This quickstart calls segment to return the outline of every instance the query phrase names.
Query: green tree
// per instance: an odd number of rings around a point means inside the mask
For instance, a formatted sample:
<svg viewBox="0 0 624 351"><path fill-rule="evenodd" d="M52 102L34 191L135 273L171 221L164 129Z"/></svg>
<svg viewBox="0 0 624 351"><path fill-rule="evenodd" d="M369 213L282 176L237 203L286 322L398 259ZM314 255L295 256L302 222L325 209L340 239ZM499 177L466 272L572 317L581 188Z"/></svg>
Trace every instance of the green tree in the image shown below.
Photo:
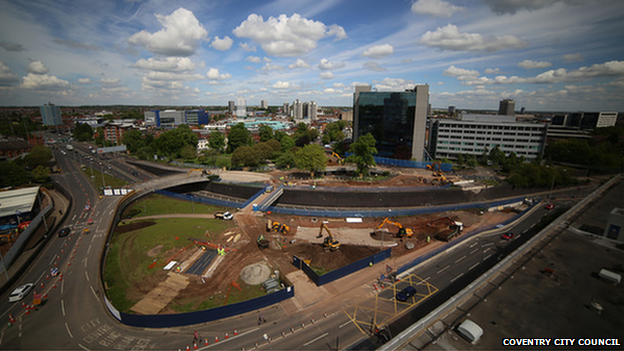
<svg viewBox="0 0 624 351"><path fill-rule="evenodd" d="M289 169L296 166L297 162L297 160L295 156L295 154L290 151L286 151L280 155L276 161L276 166L280 169Z"/></svg>
<svg viewBox="0 0 624 351"><path fill-rule="evenodd" d="M295 142L290 136L287 135L283 137L280 142L281 144L281 150L285 152L292 150L296 145Z"/></svg>
<svg viewBox="0 0 624 351"><path fill-rule="evenodd" d="M14 162L10 161L0 161L0 187L18 186L28 182L29 177L27 171Z"/></svg>
<svg viewBox="0 0 624 351"><path fill-rule="evenodd" d="M501 165L503 162L505 158L504 152L499 149L496 145L489 153L488 158L493 164L497 165Z"/></svg>
<svg viewBox="0 0 624 351"><path fill-rule="evenodd" d="M227 153L232 153L239 147L244 146L248 146L252 145L252 138L250 133L242 122L233 126L230 130L228 136L228 140Z"/></svg>
<svg viewBox="0 0 624 351"><path fill-rule="evenodd" d="M135 153L136 157L142 160L152 160L155 153L153 149L148 146L146 146L141 148Z"/></svg>
<svg viewBox="0 0 624 351"><path fill-rule="evenodd" d="M188 125L179 125L176 129L167 131L159 136L153 143L160 156L161 155L175 158L180 157L181 149L186 145L190 145L196 148L198 138L192 131Z"/></svg>
<svg viewBox="0 0 624 351"><path fill-rule="evenodd" d="M24 157L24 163L27 168L32 170L39 166L47 166L48 162L52 159L52 154L51 150L46 147L42 145L35 145L31 150L28 156Z"/></svg>
<svg viewBox="0 0 624 351"><path fill-rule="evenodd" d="M79 141L89 141L92 139L93 135L93 131L92 127L88 124L84 123L76 123L75 127L73 131L73 138Z"/></svg>
<svg viewBox="0 0 624 351"><path fill-rule="evenodd" d="M100 146L104 146L105 144L104 134L104 130L102 126L96 128L96 135L95 139L96 145Z"/></svg>
<svg viewBox="0 0 624 351"><path fill-rule="evenodd" d="M267 142L259 142L252 147L256 152L258 156L261 160L269 159L273 156L274 150L272 146Z"/></svg>
<svg viewBox="0 0 624 351"><path fill-rule="evenodd" d="M49 178L50 172L49 168L40 165L31 171L31 176L33 181L37 183L42 183L46 182Z"/></svg>
<svg viewBox="0 0 624 351"><path fill-rule="evenodd" d="M256 166L260 163L262 159L260 153L256 150L249 146L245 145L237 148L232 155L231 159L231 163L233 167L241 166L245 167L250 166Z"/></svg>
<svg viewBox="0 0 624 351"><path fill-rule="evenodd" d="M196 148L192 145L188 145L188 144L183 146L180 152L180 155L184 160L189 161L193 160L197 157L197 153Z"/></svg>
<svg viewBox="0 0 624 351"><path fill-rule="evenodd" d="M259 138L260 142L265 142L270 140L274 138L273 131L273 129L269 126L264 124L259 126Z"/></svg>
<svg viewBox="0 0 624 351"><path fill-rule="evenodd" d="M212 131L209 137L209 146L210 148L215 150L222 151L225 146L225 137L221 132L217 131Z"/></svg>
<svg viewBox="0 0 624 351"><path fill-rule="evenodd" d="M288 136L288 134L281 130L276 130L274 134L274 139L275 139L281 143L283 137Z"/></svg>
<svg viewBox="0 0 624 351"><path fill-rule="evenodd" d="M325 169L327 162L327 158L324 151L322 147L316 144L309 144L300 149L295 155L297 160L296 162L297 168L309 171L313 179L315 172L321 171Z"/></svg>
<svg viewBox="0 0 624 351"><path fill-rule="evenodd" d="M141 131L135 129L131 129L125 133L122 138L122 142L126 147L129 152L134 153L141 148L145 146L145 139Z"/></svg>
<svg viewBox="0 0 624 351"><path fill-rule="evenodd" d="M358 173L363 174L368 174L369 168L376 165L373 155L377 153L377 149L375 147L376 141L371 133L367 133L367 134L359 137L355 142L351 144L350 150L353 154L346 158L346 162L352 163L356 164Z"/></svg>

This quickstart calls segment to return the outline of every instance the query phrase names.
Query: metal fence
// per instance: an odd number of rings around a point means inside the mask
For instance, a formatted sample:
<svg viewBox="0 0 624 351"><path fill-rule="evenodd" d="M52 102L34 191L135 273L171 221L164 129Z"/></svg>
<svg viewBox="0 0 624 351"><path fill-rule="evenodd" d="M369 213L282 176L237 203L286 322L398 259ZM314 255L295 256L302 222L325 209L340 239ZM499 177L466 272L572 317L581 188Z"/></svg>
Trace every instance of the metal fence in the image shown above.
<svg viewBox="0 0 624 351"><path fill-rule="evenodd" d="M242 208L241 203L222 199L218 199L206 197L196 196L192 195L190 198L188 194L182 194L170 191L164 190L156 190L155 193L166 196L182 200L188 201L192 201L204 204L214 205L219 206L237 208Z"/></svg>
<svg viewBox="0 0 624 351"><path fill-rule="evenodd" d="M319 276L310 266L297 256L293 255L293 265L302 269L311 280L318 286L326 284L351 274L355 272L380 262L390 257L391 255L391 250L390 248L375 254L352 263L348 265Z"/></svg>
<svg viewBox="0 0 624 351"><path fill-rule="evenodd" d="M436 163L434 162L417 161L397 159L375 156L374 159L377 164L382 164L401 167L416 168L427 168L427 166ZM452 164L448 163L441 163L440 170L444 172L452 172ZM352 154L350 153L345 153L345 158Z"/></svg>

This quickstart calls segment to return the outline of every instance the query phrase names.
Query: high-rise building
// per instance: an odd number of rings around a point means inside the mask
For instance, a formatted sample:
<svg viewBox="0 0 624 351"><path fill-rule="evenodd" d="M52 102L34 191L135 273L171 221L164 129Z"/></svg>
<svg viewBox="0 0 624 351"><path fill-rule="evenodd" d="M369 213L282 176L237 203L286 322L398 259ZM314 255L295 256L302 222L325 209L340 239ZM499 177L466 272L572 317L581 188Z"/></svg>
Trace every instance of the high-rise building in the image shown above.
<svg viewBox="0 0 624 351"><path fill-rule="evenodd" d="M286 101L283 105L283 114L287 116L291 115L290 114L290 104L287 102Z"/></svg>
<svg viewBox="0 0 624 351"><path fill-rule="evenodd" d="M261 100L260 107L262 109L267 109L268 107L268 101L266 100Z"/></svg>
<svg viewBox="0 0 624 351"><path fill-rule="evenodd" d="M308 119L308 120L312 121L316 120L317 114L317 104L313 101L309 102L304 102L302 106L302 119Z"/></svg>
<svg viewBox="0 0 624 351"><path fill-rule="evenodd" d="M228 101L228 108L231 114L233 114L235 113L236 105L235 101Z"/></svg>
<svg viewBox="0 0 624 351"><path fill-rule="evenodd" d="M40 110L44 126L45 125L63 125L60 109L59 107L51 103L41 105Z"/></svg>
<svg viewBox="0 0 624 351"><path fill-rule="evenodd" d="M246 101L244 97L238 97L236 103L236 116L239 117L245 117L247 116L246 105Z"/></svg>
<svg viewBox="0 0 624 351"><path fill-rule="evenodd" d="M354 95L354 140L370 132L375 139L378 156L422 161L424 157L424 152L429 92L429 85L418 85L413 89L402 92L372 92L370 86L357 86Z"/></svg>
<svg viewBox="0 0 624 351"><path fill-rule="evenodd" d="M502 115L513 116L515 115L515 101L511 99L505 99L500 101L498 115Z"/></svg>
<svg viewBox="0 0 624 351"><path fill-rule="evenodd" d="M293 102L292 109L292 115L295 120L299 120L303 119L303 103L297 99Z"/></svg>

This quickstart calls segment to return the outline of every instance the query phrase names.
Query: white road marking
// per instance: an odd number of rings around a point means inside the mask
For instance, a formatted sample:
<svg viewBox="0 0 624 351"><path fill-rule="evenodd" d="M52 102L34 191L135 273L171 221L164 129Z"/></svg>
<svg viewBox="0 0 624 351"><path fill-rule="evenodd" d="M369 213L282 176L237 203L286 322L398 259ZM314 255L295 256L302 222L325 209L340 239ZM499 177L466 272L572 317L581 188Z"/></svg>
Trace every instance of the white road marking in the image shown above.
<svg viewBox="0 0 624 351"><path fill-rule="evenodd" d="M350 320L340 325L339 328L340 329L349 324L352 323L352 320Z"/></svg>
<svg viewBox="0 0 624 351"><path fill-rule="evenodd" d="M488 248L484 250L484 253L488 252L491 248Z"/></svg>
<svg viewBox="0 0 624 351"><path fill-rule="evenodd" d="M88 257L84 259L84 266L86 269L87 266Z"/></svg>
<svg viewBox="0 0 624 351"><path fill-rule="evenodd" d="M319 336L314 339L311 340L304 344L303 343L303 347L305 347L319 340L328 335L327 331L326 333L323 334Z"/></svg>
<svg viewBox="0 0 624 351"><path fill-rule="evenodd" d="M463 276L464 273L461 273L455 277L453 279L452 278L450 282L452 282L462 276Z"/></svg>
<svg viewBox="0 0 624 351"><path fill-rule="evenodd" d="M468 254L472 254L478 251L480 249L478 248L473 250Z"/></svg>
<svg viewBox="0 0 624 351"><path fill-rule="evenodd" d="M90 243L90 246L88 247L87 256L89 254L92 246Z"/></svg>
<svg viewBox="0 0 624 351"><path fill-rule="evenodd" d="M65 324L67 331L71 338L73 338L73 336L71 332L67 323L66 321Z"/></svg>
<svg viewBox="0 0 624 351"><path fill-rule="evenodd" d="M495 245L494 244L496 243L487 243L485 244L481 245L484 247Z"/></svg>
<svg viewBox="0 0 624 351"><path fill-rule="evenodd" d="M72 217L72 221L74 221L75 220L77 215L75 215Z"/></svg>
<svg viewBox="0 0 624 351"><path fill-rule="evenodd" d="M66 316L65 306L64 304L64 300L61 300L61 304L62 312L63 316Z"/></svg>
<svg viewBox="0 0 624 351"><path fill-rule="evenodd" d="M474 242L473 244L469 246L471 248L478 244L478 242Z"/></svg>
<svg viewBox="0 0 624 351"><path fill-rule="evenodd" d="M56 258L56 255L54 255L48 265L52 265L52 264Z"/></svg>
<svg viewBox="0 0 624 351"><path fill-rule="evenodd" d="M483 258L483 261L487 260L488 258L492 256L492 254L488 255L487 256Z"/></svg>
<svg viewBox="0 0 624 351"><path fill-rule="evenodd" d="M469 268L469 271L476 267L481 263L479 262L476 263L472 266Z"/></svg>
<svg viewBox="0 0 624 351"><path fill-rule="evenodd" d="M93 288L93 286L90 286L90 288L96 299L99 301L99 298Z"/></svg>
<svg viewBox="0 0 624 351"><path fill-rule="evenodd" d="M87 351L91 351L90 350L83 346L84 345L78 344L81 348Z"/></svg>
<svg viewBox="0 0 624 351"><path fill-rule="evenodd" d="M86 280L89 281L89 277L87 271L83 272L85 273Z"/></svg>
<svg viewBox="0 0 624 351"><path fill-rule="evenodd" d="M468 256L465 255L461 257L454 262L454 263L458 264L457 263L461 261Z"/></svg>
<svg viewBox="0 0 624 351"><path fill-rule="evenodd" d="M64 292L64 289L65 281L64 279L61 284L61 294L65 293Z"/></svg>
<svg viewBox="0 0 624 351"><path fill-rule="evenodd" d="M450 267L450 265L447 265L447 266L438 271L436 274L439 274Z"/></svg>

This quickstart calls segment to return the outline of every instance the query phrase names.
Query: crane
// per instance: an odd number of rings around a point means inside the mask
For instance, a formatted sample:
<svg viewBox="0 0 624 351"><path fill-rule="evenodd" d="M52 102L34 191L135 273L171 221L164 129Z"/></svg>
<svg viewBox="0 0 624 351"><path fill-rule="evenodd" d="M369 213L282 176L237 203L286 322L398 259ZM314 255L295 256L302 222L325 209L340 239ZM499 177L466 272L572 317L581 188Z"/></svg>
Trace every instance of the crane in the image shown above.
<svg viewBox="0 0 624 351"><path fill-rule="evenodd" d="M376 231L380 230L386 223L396 225L399 229L399 230L396 234L396 236L400 238L405 237L412 237L413 233L412 229L408 228L404 228L403 225L398 222L393 221L388 218L386 218L377 226Z"/></svg>
<svg viewBox="0 0 624 351"><path fill-rule="evenodd" d="M316 238L322 238L323 236L323 230L327 231L328 236L324 239L323 243L323 247L325 252L330 251L335 251L339 250L340 246L340 242L339 241L334 239L330 230L327 226L326 224L329 223L325 221L321 223L319 234Z"/></svg>

